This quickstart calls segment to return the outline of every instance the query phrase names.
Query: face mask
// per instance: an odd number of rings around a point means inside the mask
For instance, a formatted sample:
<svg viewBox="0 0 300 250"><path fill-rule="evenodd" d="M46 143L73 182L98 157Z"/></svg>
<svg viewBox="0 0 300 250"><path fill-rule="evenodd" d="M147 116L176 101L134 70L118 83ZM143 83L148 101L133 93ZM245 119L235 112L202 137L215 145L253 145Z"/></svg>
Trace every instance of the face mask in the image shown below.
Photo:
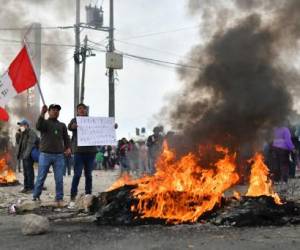
<svg viewBox="0 0 300 250"><path fill-rule="evenodd" d="M23 132L27 129L25 127L20 127L21 132Z"/></svg>

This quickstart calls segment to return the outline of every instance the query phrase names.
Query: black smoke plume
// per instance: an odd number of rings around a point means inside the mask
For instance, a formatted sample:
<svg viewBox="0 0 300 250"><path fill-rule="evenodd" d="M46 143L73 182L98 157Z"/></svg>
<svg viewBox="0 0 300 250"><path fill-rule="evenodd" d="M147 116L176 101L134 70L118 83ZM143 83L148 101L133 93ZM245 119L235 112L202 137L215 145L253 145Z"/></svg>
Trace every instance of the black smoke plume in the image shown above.
<svg viewBox="0 0 300 250"><path fill-rule="evenodd" d="M269 1L257 0L209 1L189 0L189 7L192 14L199 16L204 26L200 33L202 36L202 44L194 48L190 54L196 59L188 63L199 66L199 71L180 70L180 76L185 84L180 95L171 101L169 119L173 129L179 131L183 138L180 139L179 151L190 150L197 151L200 144L220 144L229 147L234 150L243 150L243 148L259 149L269 133L274 127L287 119L292 111L295 97L299 96L299 88L300 76L295 68L295 60L299 46L298 40L300 33L300 1L294 0L279 0ZM203 41L208 39L202 35L211 36L204 46Z"/></svg>

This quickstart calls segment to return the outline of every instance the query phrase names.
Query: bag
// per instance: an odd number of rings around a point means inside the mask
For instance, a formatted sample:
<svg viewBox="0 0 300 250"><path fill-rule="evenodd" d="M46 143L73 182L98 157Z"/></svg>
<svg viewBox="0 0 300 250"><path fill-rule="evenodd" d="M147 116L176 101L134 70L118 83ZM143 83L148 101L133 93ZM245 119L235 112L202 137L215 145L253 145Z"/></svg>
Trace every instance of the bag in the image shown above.
<svg viewBox="0 0 300 250"><path fill-rule="evenodd" d="M40 151L39 150L37 147L33 147L31 153L31 158L32 158L34 162L38 162L39 160Z"/></svg>

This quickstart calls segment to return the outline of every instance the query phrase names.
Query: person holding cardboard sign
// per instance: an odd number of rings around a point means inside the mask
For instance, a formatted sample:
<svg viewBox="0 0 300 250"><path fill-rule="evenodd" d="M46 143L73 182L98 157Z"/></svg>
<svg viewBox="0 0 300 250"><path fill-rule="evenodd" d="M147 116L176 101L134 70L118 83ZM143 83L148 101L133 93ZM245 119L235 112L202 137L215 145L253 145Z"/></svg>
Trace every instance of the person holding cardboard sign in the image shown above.
<svg viewBox="0 0 300 250"><path fill-rule="evenodd" d="M71 200L68 208L73 208L75 205L75 201L78 191L78 187L83 168L84 169L85 177L85 194L88 195L92 193L92 172L96 154L97 150L96 146L78 146L78 137L77 130L78 124L77 126L76 118L73 118L68 125L68 129L73 132L72 141L72 150L74 154L74 175L72 180L71 191ZM81 103L77 105L77 116L87 116L87 105Z"/></svg>

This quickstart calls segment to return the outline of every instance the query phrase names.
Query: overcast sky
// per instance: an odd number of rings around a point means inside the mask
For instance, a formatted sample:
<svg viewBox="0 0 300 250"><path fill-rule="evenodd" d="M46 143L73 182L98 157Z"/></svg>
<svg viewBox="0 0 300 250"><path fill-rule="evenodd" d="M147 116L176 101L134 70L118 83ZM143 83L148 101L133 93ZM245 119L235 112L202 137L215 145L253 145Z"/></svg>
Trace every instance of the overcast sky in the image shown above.
<svg viewBox="0 0 300 250"><path fill-rule="evenodd" d="M187 0L157 0L153 1L145 0L115 0L115 46L118 50L145 57L174 62L178 62L183 59L191 48L199 40L197 26L198 20L188 15ZM117 70L116 91L116 121L119 125L118 137L134 135L135 127L147 127L148 132L156 123L152 117L160 111L163 105L167 103L166 99L170 94L179 90L180 84L175 68L171 68L147 63L142 61L124 58L124 70ZM72 57L74 48L58 47L55 52L57 58L54 67L49 68L45 62L42 66L41 85L47 104L58 103L62 105L61 115L60 119L67 123L73 116L73 70L74 66ZM85 103L90 106L90 116L108 116L108 79L106 75L105 60L105 53L95 51L97 57L91 57L87 59ZM43 0L48 4L43 6L37 1L32 1L30 6L24 5L23 10L26 14L26 26L32 22L41 22L43 26L56 26L73 25L75 21L75 0L49 1ZM72 44L74 40L74 30L65 30L53 31L49 30L43 31L43 43L48 41L67 44ZM6 68L19 49L19 45L1 42L1 51L5 47L6 53L1 61L1 69ZM107 44L105 32L90 30L83 30L81 36L82 41L86 33L90 40L98 43ZM101 5L102 0L82 1L81 6L81 21L85 22L85 11L84 6L89 3ZM108 25L109 15L108 11L109 1L103 0L105 26ZM2 31L2 37L8 37L12 39L21 39L17 33L9 34ZM8 20L7 24L2 22L1 27L14 27L21 24ZM44 45L41 52L45 55L50 48ZM135 36L146 35L161 32L161 34L140 37ZM65 3L66 9L62 10L63 6L61 3ZM64 71L58 70L65 66ZM53 78L53 73L57 76Z"/></svg>

